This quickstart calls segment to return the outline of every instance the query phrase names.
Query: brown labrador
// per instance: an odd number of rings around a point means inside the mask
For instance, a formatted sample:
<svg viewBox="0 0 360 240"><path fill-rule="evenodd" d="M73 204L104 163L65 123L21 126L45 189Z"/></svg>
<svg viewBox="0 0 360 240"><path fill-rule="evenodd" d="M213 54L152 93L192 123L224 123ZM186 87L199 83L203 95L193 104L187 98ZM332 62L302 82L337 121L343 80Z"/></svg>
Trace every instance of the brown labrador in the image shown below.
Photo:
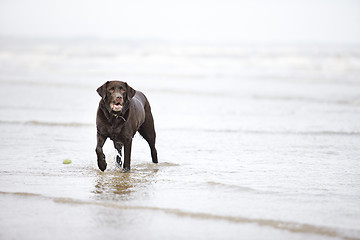
<svg viewBox="0 0 360 240"><path fill-rule="evenodd" d="M158 163L157 152L155 145L156 133L154 127L154 122L149 102L143 93L132 88L125 82L119 81L108 81L96 90L102 98L99 103L96 122L97 128L97 143L96 150L98 166L101 171L105 170L107 166L102 148L107 138L110 138L113 142L119 154L117 157L117 162L121 167L121 150L124 145L124 156L125 154L123 169L126 172L130 170L130 159L133 135L138 131L149 144L153 163Z"/></svg>

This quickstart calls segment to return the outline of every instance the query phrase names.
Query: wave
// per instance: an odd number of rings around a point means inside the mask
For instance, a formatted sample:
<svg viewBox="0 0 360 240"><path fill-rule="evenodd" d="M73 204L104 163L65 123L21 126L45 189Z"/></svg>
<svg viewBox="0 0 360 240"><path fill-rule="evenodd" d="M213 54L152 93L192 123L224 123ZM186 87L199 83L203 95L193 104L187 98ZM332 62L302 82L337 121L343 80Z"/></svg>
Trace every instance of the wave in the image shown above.
<svg viewBox="0 0 360 240"><path fill-rule="evenodd" d="M169 128L167 129L163 129L161 130L170 131L182 131L189 132L187 131L196 132L202 132L223 133L241 133L245 134L274 135L327 135L334 135L355 136L359 136L360 132L358 131L326 131L328 130L320 131L279 131L257 130L235 129L219 129L197 128Z"/></svg>
<svg viewBox="0 0 360 240"><path fill-rule="evenodd" d="M348 136L360 136L360 132L358 131L314 131L279 131L257 130L235 129L218 129L196 128L159 128L159 130L165 131L169 131L200 132L223 133L239 133L248 134L271 135L321 135L319 136L325 135ZM74 122L49 122L33 120L27 121L12 121L0 120L0 124L17 125L30 125L35 126L58 127L95 127L95 124L88 123Z"/></svg>
<svg viewBox="0 0 360 240"><path fill-rule="evenodd" d="M201 96L215 98L247 99L266 101L295 101L312 103L360 106L360 99L356 98L352 99L337 99L306 96L297 95L299 96L285 95L287 94L281 95L255 94L244 95L230 90L222 91L216 91L205 88L202 90L197 88L196 90L166 87L167 86L159 87L148 87L147 88L149 92L160 94L180 95ZM97 88L96 82L92 83L79 80L78 82L49 81L10 79L12 80L5 79L0 76L0 84L4 84L32 86L40 86L58 88L66 88L87 89L93 91ZM196 74L192 73L150 73L119 73L118 78L125 78L129 76L144 77L164 78L181 79L208 79L212 77L220 77L219 73L215 74L201 73ZM347 83L348 84L359 84L359 81ZM243 76L230 76L233 78L240 78ZM262 79L257 77L254 79ZM278 79L282 77L275 77Z"/></svg>
<svg viewBox="0 0 360 240"><path fill-rule="evenodd" d="M226 91L216 91L206 90L202 91L197 89L195 90L186 89L160 88L148 90L154 93L164 94L181 95L186 95L202 97L220 98L241 99L249 99L261 101L263 100L268 101L294 101L310 103L326 104L345 105L356 106L360 106L360 99L342 99L318 98L307 96L299 96L281 95L275 96L277 95L240 95L236 92ZM199 75L195 77L200 78Z"/></svg>
<svg viewBox="0 0 360 240"><path fill-rule="evenodd" d="M70 198L55 197L55 198L38 194L19 192L0 192L3 195L15 195L25 197L37 197L47 199L61 204L84 205L98 206L115 209L126 210L135 210L154 211L184 217L206 220L216 220L225 221L242 224L256 224L262 227L271 227L276 229L289 231L295 233L300 233L313 234L331 237L338 237L351 240L359 240L360 231L354 230L327 227L295 222L270 219L260 219L237 216L226 216L207 213L185 211L185 210L158 207L144 206L120 205L120 204L108 202L88 201Z"/></svg>
<svg viewBox="0 0 360 240"><path fill-rule="evenodd" d="M92 89L92 90L96 89L96 85L89 85L89 83L73 82L53 81L49 81L29 80L22 80L14 78L13 77L10 81L9 79L0 78L0 84L5 84L10 85L8 84L15 85L22 85L32 87L36 87L40 86L44 87L61 88L67 88L88 89Z"/></svg>
<svg viewBox="0 0 360 240"><path fill-rule="evenodd" d="M343 135L356 136L360 135L360 132L354 131L348 131L350 132L344 131L268 131L244 130L246 131L241 131L245 133L256 134L270 134L289 135Z"/></svg>
<svg viewBox="0 0 360 240"><path fill-rule="evenodd" d="M0 120L0 124L20 125L28 125L39 126L58 127L93 127L96 125L88 123L70 122L45 122L33 120L29 121L8 121Z"/></svg>
<svg viewBox="0 0 360 240"><path fill-rule="evenodd" d="M159 163L154 165L151 161L151 163L147 162L148 163L139 163L134 165L134 167L142 168L146 168L161 167L175 167L180 166L180 164L168 162L159 162Z"/></svg>
<svg viewBox="0 0 360 240"><path fill-rule="evenodd" d="M294 101L309 102L318 103L333 104L346 105L350 105L359 106L360 104L360 100L352 100L332 99L325 99L308 97L298 96L273 96L257 95L253 95L252 98L259 100L268 100L287 101Z"/></svg>
<svg viewBox="0 0 360 240"><path fill-rule="evenodd" d="M236 185L220 183L220 182L209 181L207 182L206 182L209 186L216 187L226 188L240 191L245 192L255 192L258 191L252 188L240 186Z"/></svg>

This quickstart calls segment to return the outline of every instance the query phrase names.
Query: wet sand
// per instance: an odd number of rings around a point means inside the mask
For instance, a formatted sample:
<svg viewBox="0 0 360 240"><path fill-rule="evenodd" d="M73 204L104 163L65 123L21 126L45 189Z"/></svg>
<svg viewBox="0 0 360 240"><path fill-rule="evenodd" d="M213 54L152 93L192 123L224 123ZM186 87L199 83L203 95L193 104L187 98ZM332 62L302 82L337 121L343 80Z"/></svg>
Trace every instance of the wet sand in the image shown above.
<svg viewBox="0 0 360 240"><path fill-rule="evenodd" d="M108 238L155 239L159 238L190 239L360 239L360 151L359 147L360 133L360 50L355 48L297 48L245 46L201 46L148 43L88 41L31 41L2 39L0 50L0 129L2 140L0 144L0 239L89 239ZM152 164L148 145L139 135L135 136L132 155L132 171L126 175L115 166L115 151L109 139L105 146L108 168L104 173L97 169L95 150L95 115L99 98L95 90L105 81L113 79L127 81L131 86L144 92L151 103L156 126L159 164ZM71 164L61 164L67 158L72 160Z"/></svg>

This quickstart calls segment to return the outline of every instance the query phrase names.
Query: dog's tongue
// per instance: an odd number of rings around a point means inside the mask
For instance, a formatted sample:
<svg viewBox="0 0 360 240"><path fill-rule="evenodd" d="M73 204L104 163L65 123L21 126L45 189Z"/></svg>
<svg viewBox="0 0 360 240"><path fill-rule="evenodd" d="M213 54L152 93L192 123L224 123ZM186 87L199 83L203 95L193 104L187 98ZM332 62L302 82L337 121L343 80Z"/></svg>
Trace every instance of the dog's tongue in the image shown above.
<svg viewBox="0 0 360 240"><path fill-rule="evenodd" d="M119 111L123 108L122 107L121 105L117 105L112 103L110 103L110 106L113 111Z"/></svg>

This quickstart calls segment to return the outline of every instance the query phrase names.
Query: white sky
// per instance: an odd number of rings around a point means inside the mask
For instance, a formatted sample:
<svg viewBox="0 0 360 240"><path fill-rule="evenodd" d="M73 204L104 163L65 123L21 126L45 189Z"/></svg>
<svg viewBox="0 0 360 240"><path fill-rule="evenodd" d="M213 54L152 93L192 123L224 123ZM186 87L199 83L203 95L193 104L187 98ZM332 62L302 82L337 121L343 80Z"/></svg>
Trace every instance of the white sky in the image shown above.
<svg viewBox="0 0 360 240"><path fill-rule="evenodd" d="M233 43L240 42L315 43L360 44L360 0L0 0L0 35L15 35L57 37L70 37L91 36L107 38L149 38L182 41L218 42Z"/></svg>

